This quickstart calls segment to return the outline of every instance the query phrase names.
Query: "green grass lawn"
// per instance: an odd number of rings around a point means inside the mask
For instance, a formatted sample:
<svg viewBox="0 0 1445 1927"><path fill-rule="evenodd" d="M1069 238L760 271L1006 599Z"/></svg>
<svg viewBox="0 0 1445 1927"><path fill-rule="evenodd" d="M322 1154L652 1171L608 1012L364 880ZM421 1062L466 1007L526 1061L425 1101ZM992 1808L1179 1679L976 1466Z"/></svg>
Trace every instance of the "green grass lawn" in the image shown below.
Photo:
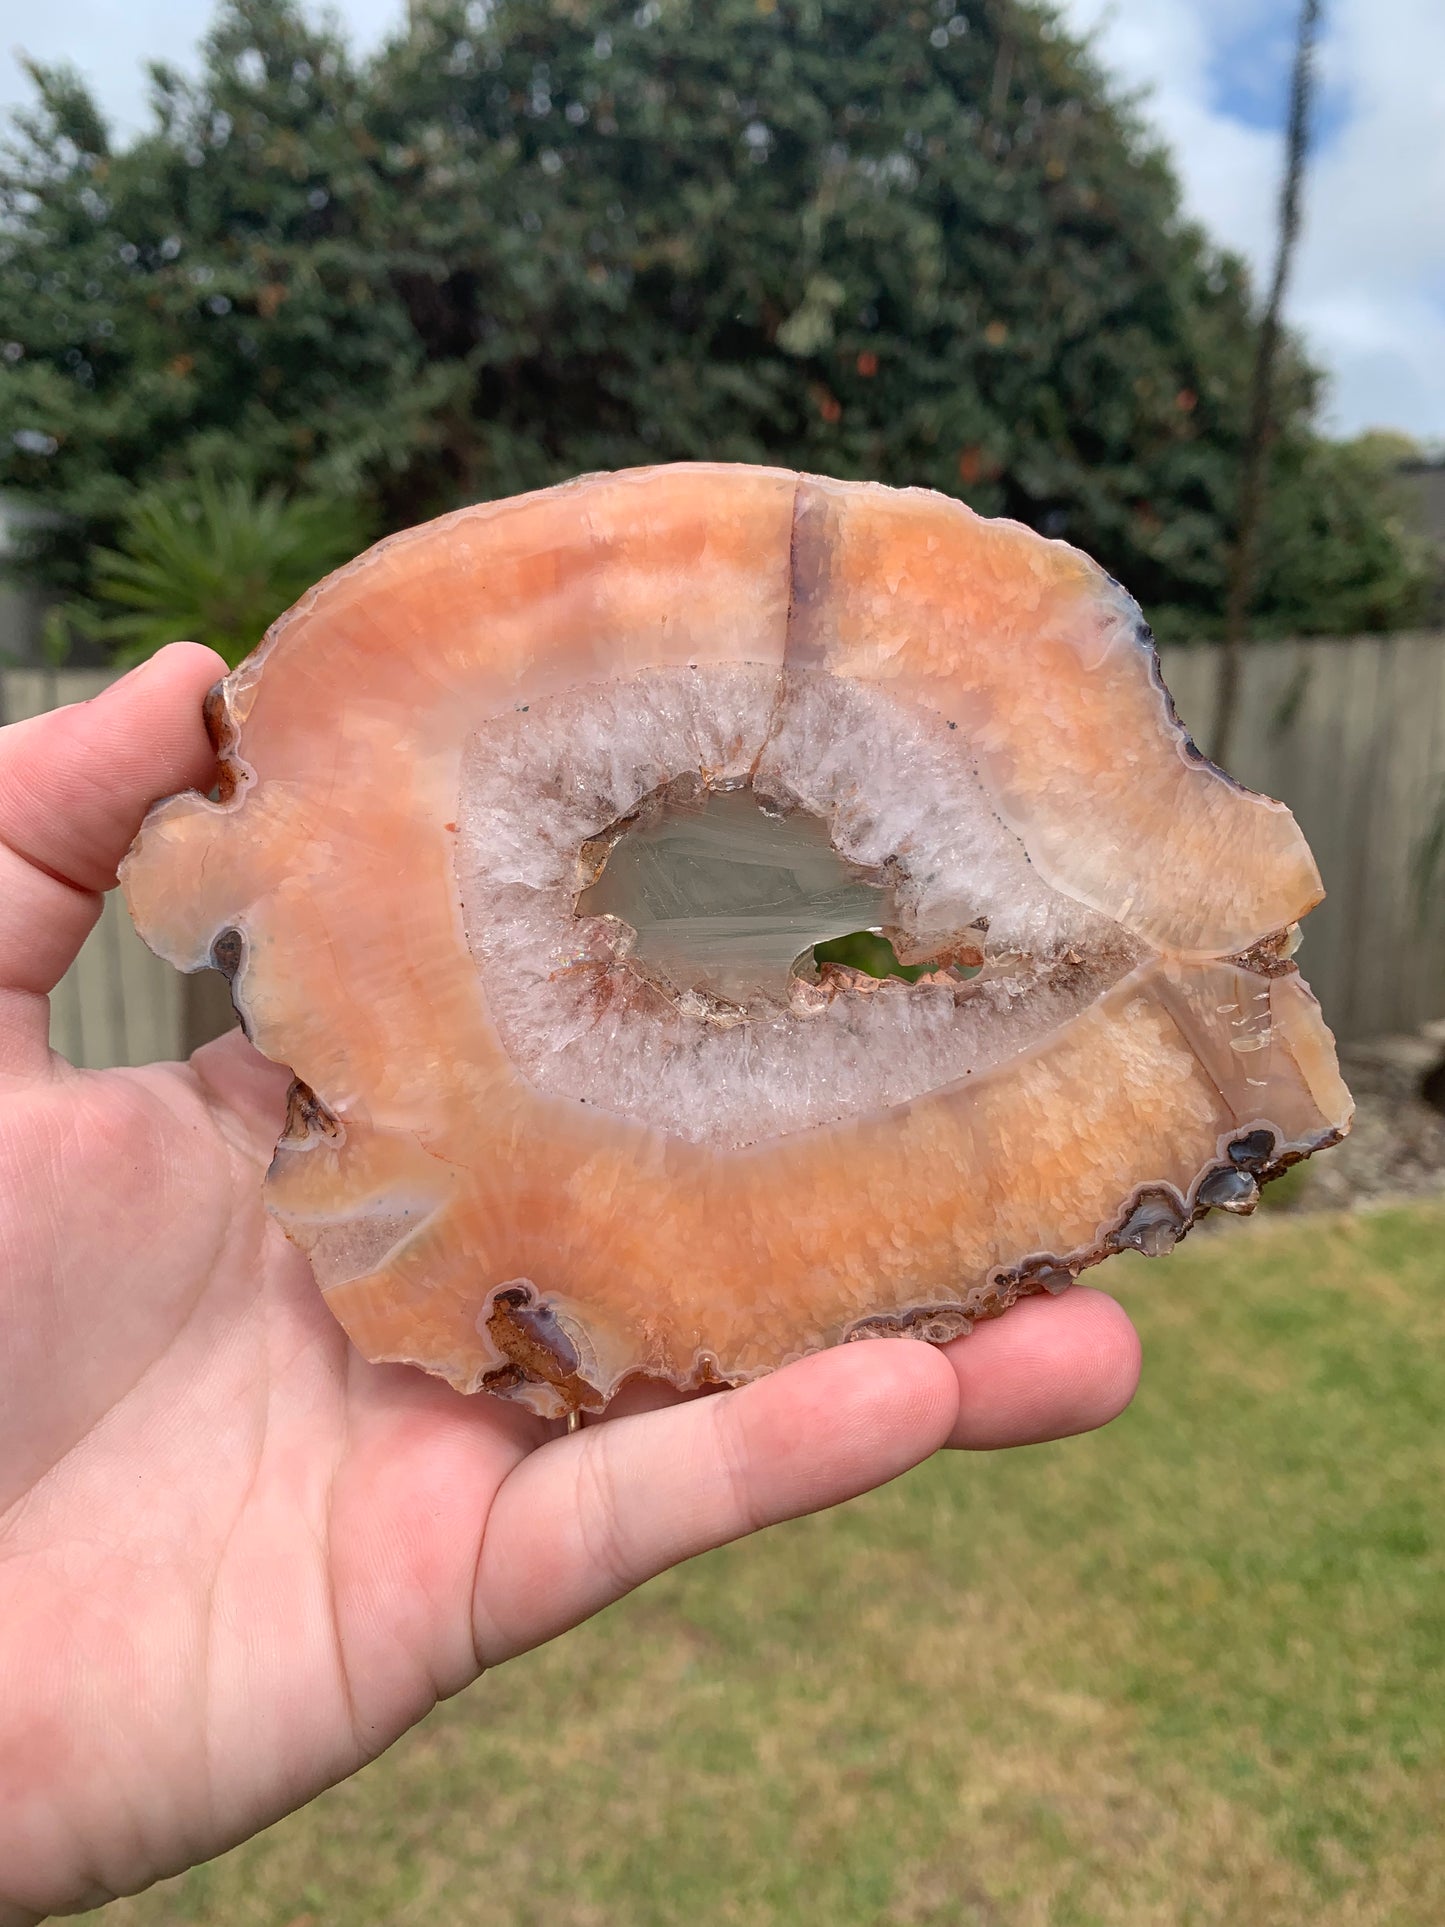
<svg viewBox="0 0 1445 1927"><path fill-rule="evenodd" d="M365 1774L221 1861L94 1918L116 1927L202 1922L223 1926L710 1927L712 1923L922 1927L1437 1927L1445 1915L1445 1209L1432 1206L1328 1221L1282 1218L1193 1240L1167 1263L1117 1260L1105 1274L1143 1328L1147 1371L1137 1404L1115 1427L1088 1439L982 1459L948 1455L866 1500L695 1562L544 1651L510 1664L434 1716Z"/></svg>

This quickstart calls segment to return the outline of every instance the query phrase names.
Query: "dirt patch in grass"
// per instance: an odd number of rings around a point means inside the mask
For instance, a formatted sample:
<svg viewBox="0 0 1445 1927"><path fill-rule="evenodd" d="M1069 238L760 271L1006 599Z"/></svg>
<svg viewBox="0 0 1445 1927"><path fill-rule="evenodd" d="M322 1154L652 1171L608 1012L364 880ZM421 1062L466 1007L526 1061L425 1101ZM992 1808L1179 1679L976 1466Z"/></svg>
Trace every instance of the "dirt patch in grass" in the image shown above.
<svg viewBox="0 0 1445 1927"><path fill-rule="evenodd" d="M1333 1211L1405 1197L1445 1197L1445 1113L1423 1100L1420 1087L1427 1073L1445 1058L1445 1038L1400 1035L1341 1048L1341 1068L1357 1104L1351 1135L1341 1144L1297 1167L1263 1192L1266 1207Z"/></svg>

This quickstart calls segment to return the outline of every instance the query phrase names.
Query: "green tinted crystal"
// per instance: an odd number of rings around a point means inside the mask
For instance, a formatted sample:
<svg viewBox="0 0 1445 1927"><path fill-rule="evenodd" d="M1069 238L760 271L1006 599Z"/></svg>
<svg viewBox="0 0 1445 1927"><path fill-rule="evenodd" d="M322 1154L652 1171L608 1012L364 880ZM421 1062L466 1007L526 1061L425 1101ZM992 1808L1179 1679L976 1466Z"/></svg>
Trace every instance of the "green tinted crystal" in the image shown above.
<svg viewBox="0 0 1445 1927"><path fill-rule="evenodd" d="M864 880L837 855L821 820L801 812L781 817L762 809L751 790L707 794L697 802L669 803L658 818L620 836L600 877L577 898L579 915L613 915L637 930L636 960L680 988L695 987L734 1001L762 992L783 993L794 961L815 944L885 923L889 902L884 888Z"/></svg>

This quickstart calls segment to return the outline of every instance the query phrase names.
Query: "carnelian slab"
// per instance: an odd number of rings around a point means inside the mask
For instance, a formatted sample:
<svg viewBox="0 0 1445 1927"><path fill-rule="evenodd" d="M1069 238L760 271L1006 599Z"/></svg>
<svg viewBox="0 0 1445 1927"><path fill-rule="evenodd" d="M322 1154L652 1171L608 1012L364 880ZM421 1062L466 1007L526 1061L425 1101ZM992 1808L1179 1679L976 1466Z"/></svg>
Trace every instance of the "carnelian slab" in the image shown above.
<svg viewBox="0 0 1445 1927"><path fill-rule="evenodd" d="M1289 956L1292 928L1322 894L1315 865L1288 810L1242 789L1197 754L1175 716L1137 608L1079 552L930 493L701 464L627 472L462 511L383 543L309 592L219 689L210 711L224 776L220 801L189 793L155 807L123 869L141 935L184 970L223 963L253 1042L298 1079L267 1198L360 1350L520 1400L547 1416L598 1407L634 1372L685 1385L746 1379L804 1351L883 1329L945 1339L1121 1249L1165 1250L1205 1208L1250 1209L1261 1181L1344 1133L1351 1113L1327 1029ZM714 795L743 790L793 834L810 878L818 826L903 956L934 964L916 985L809 963L765 979L651 961L624 918L588 911L612 850ZM743 912L769 915L766 876Z"/></svg>

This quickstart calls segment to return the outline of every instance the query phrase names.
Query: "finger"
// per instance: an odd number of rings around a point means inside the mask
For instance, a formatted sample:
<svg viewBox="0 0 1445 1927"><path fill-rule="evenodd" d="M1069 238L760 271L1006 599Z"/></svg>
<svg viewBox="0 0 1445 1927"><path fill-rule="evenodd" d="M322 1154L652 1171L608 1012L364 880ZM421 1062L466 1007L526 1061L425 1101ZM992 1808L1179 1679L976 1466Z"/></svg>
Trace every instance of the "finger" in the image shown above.
<svg viewBox="0 0 1445 1927"><path fill-rule="evenodd" d="M1104 1292L1077 1286L1058 1298L1031 1298L944 1349L959 1381L959 1407L949 1443L959 1448L986 1449L1035 1443L1097 1428L1117 1416L1131 1401L1139 1378L1141 1357L1138 1336L1122 1307Z"/></svg>
<svg viewBox="0 0 1445 1927"><path fill-rule="evenodd" d="M552 1441L519 1465L503 1483L488 1521L474 1588L474 1618L480 1663L491 1664L553 1637L682 1559L771 1524L829 1506L882 1484L931 1455L947 1438L956 1416L958 1382L948 1360L925 1344L859 1344L812 1356L742 1389L619 1420Z"/></svg>
<svg viewBox="0 0 1445 1927"><path fill-rule="evenodd" d="M1131 1400L1140 1374L1140 1342L1126 1313L1107 1293L1079 1287L1060 1299L1042 1297L1025 1300L1004 1319L982 1324L969 1338L944 1348L959 1377L960 1413L949 1443L962 1448L988 1449L1039 1442L1095 1429L1118 1416ZM629 1382L607 1408L607 1420L665 1407L702 1393L683 1394L659 1381L641 1378Z"/></svg>
<svg viewBox="0 0 1445 1927"><path fill-rule="evenodd" d="M682 1391L666 1381L642 1375L626 1381L609 1402L603 1417L608 1424L620 1419L648 1413L716 1394L716 1387Z"/></svg>
<svg viewBox="0 0 1445 1927"><path fill-rule="evenodd" d="M114 885L117 867L152 800L178 790L211 784L215 762L200 713L205 692L225 670L219 655L197 644L174 644L87 703L73 705L0 730L0 989L32 995L47 994L69 966L99 913L100 893Z"/></svg>
<svg viewBox="0 0 1445 1927"><path fill-rule="evenodd" d="M263 1057L237 1027L193 1051L189 1068L207 1095L221 1106L227 1118L246 1133L247 1148L264 1164L269 1163L285 1124L288 1094L292 1081L291 1068Z"/></svg>

